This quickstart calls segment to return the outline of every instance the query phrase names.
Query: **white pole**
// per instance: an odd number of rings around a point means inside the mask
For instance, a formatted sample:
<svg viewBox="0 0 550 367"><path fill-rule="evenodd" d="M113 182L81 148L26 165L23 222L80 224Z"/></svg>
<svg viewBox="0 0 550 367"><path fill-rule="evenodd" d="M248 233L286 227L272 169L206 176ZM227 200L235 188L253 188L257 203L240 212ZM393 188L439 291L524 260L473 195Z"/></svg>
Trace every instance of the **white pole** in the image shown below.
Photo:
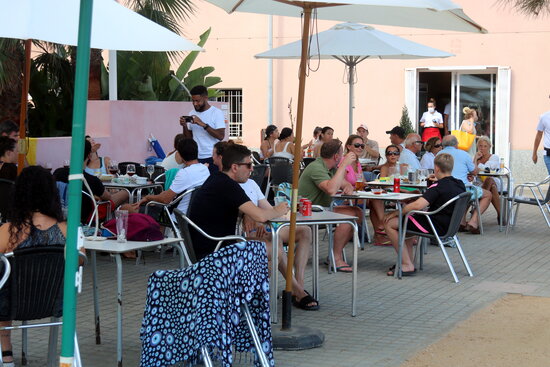
<svg viewBox="0 0 550 367"><path fill-rule="evenodd" d="M273 60L269 58L268 63L268 76L267 87L268 91L267 96L267 121L270 126L273 122ZM273 15L268 15L268 48L270 51L273 47Z"/></svg>
<svg viewBox="0 0 550 367"><path fill-rule="evenodd" d="M351 135L353 131L353 124L354 102L354 76L356 64L352 60L352 62L348 64L349 70L349 81L348 79L349 87L349 135Z"/></svg>
<svg viewBox="0 0 550 367"><path fill-rule="evenodd" d="M109 50L109 100L117 100L117 94L118 96L117 87L117 50Z"/></svg>

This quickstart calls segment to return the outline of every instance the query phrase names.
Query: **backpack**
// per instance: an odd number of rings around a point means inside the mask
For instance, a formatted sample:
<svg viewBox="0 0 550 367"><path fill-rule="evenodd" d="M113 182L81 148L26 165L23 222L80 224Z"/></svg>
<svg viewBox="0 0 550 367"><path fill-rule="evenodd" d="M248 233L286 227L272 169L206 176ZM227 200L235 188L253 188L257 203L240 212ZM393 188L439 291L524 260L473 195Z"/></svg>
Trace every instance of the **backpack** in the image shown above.
<svg viewBox="0 0 550 367"><path fill-rule="evenodd" d="M128 228L127 239L131 241L155 241L165 239L160 229L160 225L151 217L148 215L140 213L129 213L128 218ZM111 219L103 224L103 227L115 234L117 234L116 225L116 219Z"/></svg>

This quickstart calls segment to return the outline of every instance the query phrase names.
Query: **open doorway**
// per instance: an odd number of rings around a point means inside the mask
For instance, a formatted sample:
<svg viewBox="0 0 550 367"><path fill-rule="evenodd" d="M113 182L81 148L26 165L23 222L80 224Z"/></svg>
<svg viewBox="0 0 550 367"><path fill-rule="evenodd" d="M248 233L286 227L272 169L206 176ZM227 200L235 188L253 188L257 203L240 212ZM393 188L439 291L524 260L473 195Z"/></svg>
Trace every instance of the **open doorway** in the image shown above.
<svg viewBox="0 0 550 367"><path fill-rule="evenodd" d="M436 110L443 115L445 123L445 128L441 130L441 135L443 136L448 134L450 130L447 122L448 116L450 113L450 104L445 112L445 108L451 101L452 72L420 72L419 76L418 101L416 122L417 126L422 115L427 109L427 104L430 99L434 99L436 102Z"/></svg>

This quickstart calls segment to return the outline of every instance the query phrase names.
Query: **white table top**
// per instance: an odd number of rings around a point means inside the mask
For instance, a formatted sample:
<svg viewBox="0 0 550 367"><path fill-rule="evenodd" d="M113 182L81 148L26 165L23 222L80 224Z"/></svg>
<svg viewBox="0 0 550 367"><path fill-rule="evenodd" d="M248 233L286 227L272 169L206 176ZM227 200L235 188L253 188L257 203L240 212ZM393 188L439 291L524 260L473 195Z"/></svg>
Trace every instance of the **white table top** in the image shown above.
<svg viewBox="0 0 550 367"><path fill-rule="evenodd" d="M404 187L419 188L427 189L427 183L426 181L422 181L418 183L410 183L401 181L400 185ZM376 181L371 181L366 183L370 186L393 186L393 181L382 181L374 180Z"/></svg>
<svg viewBox="0 0 550 367"><path fill-rule="evenodd" d="M181 241L180 239L176 238L167 238L157 241L128 241L124 243L119 243L116 239L94 240L84 239L84 248L88 250L99 251L114 253L121 253L134 250L138 250L165 244L173 243Z"/></svg>
<svg viewBox="0 0 550 367"><path fill-rule="evenodd" d="M511 173L508 170L495 172L494 171L488 172L482 171L480 170L477 175L480 176L489 176L498 177L507 176Z"/></svg>
<svg viewBox="0 0 550 367"><path fill-rule="evenodd" d="M321 212L312 212L312 216L304 216L298 213L296 217L296 222L299 223L316 222L320 222L327 221L325 222L338 221L345 221L356 220L358 217L347 215L341 214L330 211L323 211ZM281 223L290 223L290 213L286 216L275 218L268 222Z"/></svg>
<svg viewBox="0 0 550 367"><path fill-rule="evenodd" d="M144 184L130 183L117 183L110 181L112 182L103 182L104 187L123 188L129 188L133 189L138 188L145 188L150 187L161 186L162 188L162 183L148 183Z"/></svg>
<svg viewBox="0 0 550 367"><path fill-rule="evenodd" d="M375 194L371 192L359 191L354 191L354 193L350 195L342 194L334 195L333 198L352 199L375 199L396 201L400 201L407 200L413 198L421 197L421 194L405 193L393 193L379 194Z"/></svg>

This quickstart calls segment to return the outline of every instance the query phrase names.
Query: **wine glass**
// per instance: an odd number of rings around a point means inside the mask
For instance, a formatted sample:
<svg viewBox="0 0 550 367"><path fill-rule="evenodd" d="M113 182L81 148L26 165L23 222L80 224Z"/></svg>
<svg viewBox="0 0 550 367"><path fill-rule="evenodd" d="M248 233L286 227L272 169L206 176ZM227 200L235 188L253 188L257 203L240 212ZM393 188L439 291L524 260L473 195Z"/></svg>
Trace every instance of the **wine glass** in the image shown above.
<svg viewBox="0 0 550 367"><path fill-rule="evenodd" d="M136 172L136 168L134 164L129 164L128 163L126 172L128 176L133 176Z"/></svg>
<svg viewBox="0 0 550 367"><path fill-rule="evenodd" d="M150 164L146 166L148 167L147 168L146 170L149 176L149 179L152 183L152 176L155 171L155 166Z"/></svg>
<svg viewBox="0 0 550 367"><path fill-rule="evenodd" d="M115 161L110 161L108 168L110 174L114 175L113 176L117 174L119 170L118 165L119 164Z"/></svg>

